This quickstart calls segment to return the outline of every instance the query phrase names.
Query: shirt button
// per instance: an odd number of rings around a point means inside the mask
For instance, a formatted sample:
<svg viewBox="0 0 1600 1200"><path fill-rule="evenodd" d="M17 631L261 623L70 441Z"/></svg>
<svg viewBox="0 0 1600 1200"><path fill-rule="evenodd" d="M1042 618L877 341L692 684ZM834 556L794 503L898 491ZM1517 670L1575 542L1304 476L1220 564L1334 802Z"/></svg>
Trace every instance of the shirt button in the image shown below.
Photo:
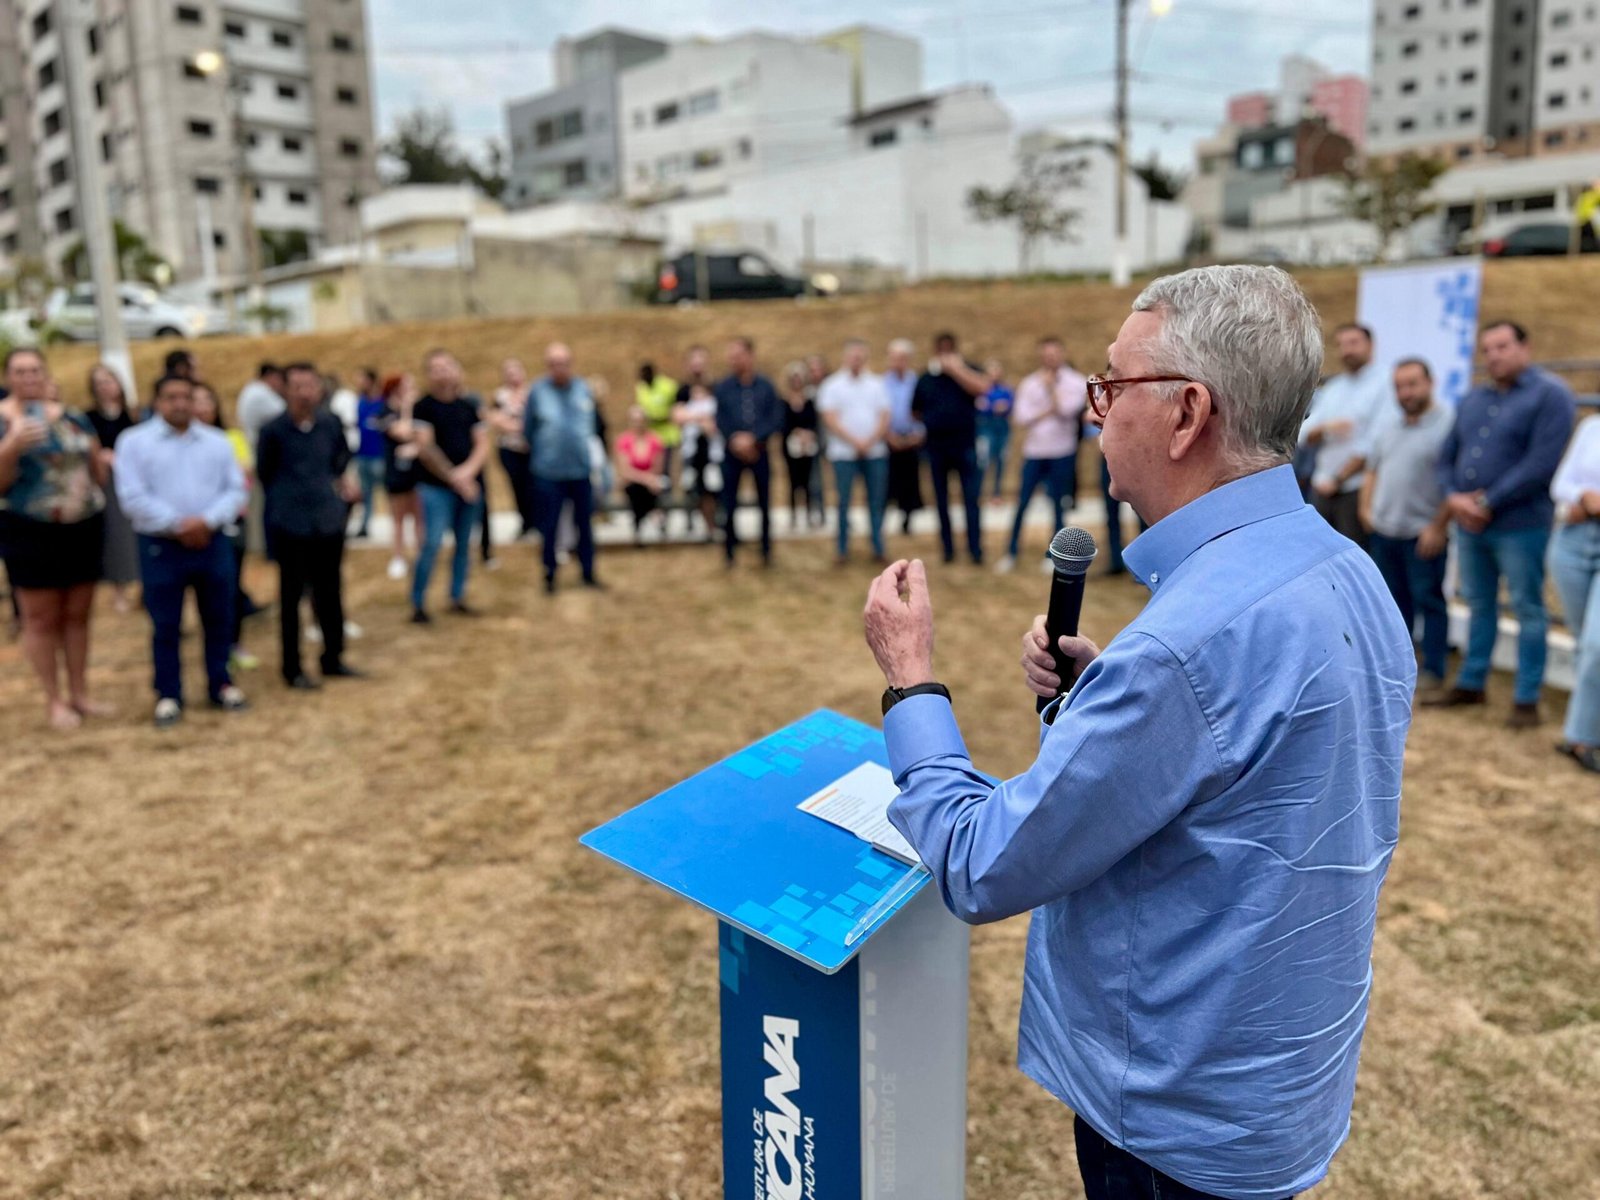
<svg viewBox="0 0 1600 1200"><path fill-rule="evenodd" d="M1478 476L1476 471L1472 469L1468 469L1465 473L1467 480L1473 480Z"/></svg>
<svg viewBox="0 0 1600 1200"><path fill-rule="evenodd" d="M1481 447L1474 447L1471 452L1472 458L1480 458L1482 455L1482 451Z"/></svg>
<svg viewBox="0 0 1600 1200"><path fill-rule="evenodd" d="M1160 581L1160 572L1152 572L1150 577L1152 585L1157 585Z"/></svg>
<svg viewBox="0 0 1600 1200"><path fill-rule="evenodd" d="M1480 438L1488 438L1491 432L1490 427L1485 426L1480 429L1479 434Z"/></svg>

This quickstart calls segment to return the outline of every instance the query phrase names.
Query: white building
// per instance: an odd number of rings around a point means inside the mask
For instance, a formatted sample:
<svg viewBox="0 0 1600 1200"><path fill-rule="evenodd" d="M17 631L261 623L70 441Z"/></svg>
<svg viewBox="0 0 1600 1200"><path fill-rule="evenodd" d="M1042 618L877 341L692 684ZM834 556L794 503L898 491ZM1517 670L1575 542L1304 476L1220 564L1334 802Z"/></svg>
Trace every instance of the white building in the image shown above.
<svg viewBox="0 0 1600 1200"><path fill-rule="evenodd" d="M920 51L915 42L877 30L854 28L814 41L754 32L723 40L696 39L672 45L662 57L624 70L619 76L622 188L627 198L643 200L705 194L728 186L732 181L780 170L841 151L846 143L845 123L858 109L858 97L897 99L920 87Z"/></svg>
<svg viewBox="0 0 1600 1200"><path fill-rule="evenodd" d="M1540 7L1540 26L1534 88L1534 120L1537 133L1536 154L1580 150L1600 150L1600 5L1593 0L1546 0Z"/></svg>

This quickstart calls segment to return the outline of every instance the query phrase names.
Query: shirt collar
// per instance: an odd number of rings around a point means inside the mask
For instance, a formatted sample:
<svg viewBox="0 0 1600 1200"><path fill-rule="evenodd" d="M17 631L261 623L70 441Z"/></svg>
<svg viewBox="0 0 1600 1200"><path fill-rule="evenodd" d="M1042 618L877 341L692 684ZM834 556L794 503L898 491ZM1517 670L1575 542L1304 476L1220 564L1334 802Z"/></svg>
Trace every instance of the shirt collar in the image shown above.
<svg viewBox="0 0 1600 1200"><path fill-rule="evenodd" d="M1292 467L1286 464L1234 480L1192 501L1151 527L1127 546L1123 561L1140 581L1154 591L1190 556L1202 546L1241 527L1299 510L1304 504Z"/></svg>
<svg viewBox="0 0 1600 1200"><path fill-rule="evenodd" d="M157 416L155 422L164 436L172 438L191 439L196 436L197 421L192 420L185 430L180 430L172 425L164 418Z"/></svg>

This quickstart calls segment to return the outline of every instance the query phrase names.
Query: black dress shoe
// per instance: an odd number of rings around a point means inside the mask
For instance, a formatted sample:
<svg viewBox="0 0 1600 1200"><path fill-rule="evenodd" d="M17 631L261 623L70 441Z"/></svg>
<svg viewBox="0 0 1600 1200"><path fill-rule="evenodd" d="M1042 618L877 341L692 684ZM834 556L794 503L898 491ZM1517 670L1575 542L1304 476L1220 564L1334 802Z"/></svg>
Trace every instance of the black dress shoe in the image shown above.
<svg viewBox="0 0 1600 1200"><path fill-rule="evenodd" d="M368 677L366 672L342 663L329 667L323 667L322 676L324 680L332 678L357 679L363 679Z"/></svg>
<svg viewBox="0 0 1600 1200"><path fill-rule="evenodd" d="M555 595L557 588L556 579L554 575L547 575L544 580L544 589L547 595Z"/></svg>
<svg viewBox="0 0 1600 1200"><path fill-rule="evenodd" d="M428 625L432 623L432 618L425 610L418 608L413 611L410 622L417 625Z"/></svg>
<svg viewBox="0 0 1600 1200"><path fill-rule="evenodd" d="M609 590L605 584L593 576L582 579L582 586L593 590L602 591Z"/></svg>
<svg viewBox="0 0 1600 1200"><path fill-rule="evenodd" d="M306 691L319 690L321 686L320 682L304 674L300 673L291 678L286 679L286 684L290 689Z"/></svg>
<svg viewBox="0 0 1600 1200"><path fill-rule="evenodd" d="M456 601L451 603L449 611L454 615L464 617L476 617L481 615L479 610L471 607L464 602Z"/></svg>

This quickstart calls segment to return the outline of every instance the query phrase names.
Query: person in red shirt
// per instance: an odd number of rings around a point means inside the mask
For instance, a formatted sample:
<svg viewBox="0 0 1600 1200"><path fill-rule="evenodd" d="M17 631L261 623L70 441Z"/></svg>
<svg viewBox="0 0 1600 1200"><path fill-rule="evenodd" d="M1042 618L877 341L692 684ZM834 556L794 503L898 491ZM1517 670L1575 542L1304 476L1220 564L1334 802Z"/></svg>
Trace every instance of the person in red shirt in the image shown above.
<svg viewBox="0 0 1600 1200"><path fill-rule="evenodd" d="M656 508L665 485L665 447L659 436L651 429L648 417L642 407L636 405L629 410L629 427L616 440L616 469L633 513L635 543L642 541L642 531L645 520Z"/></svg>

